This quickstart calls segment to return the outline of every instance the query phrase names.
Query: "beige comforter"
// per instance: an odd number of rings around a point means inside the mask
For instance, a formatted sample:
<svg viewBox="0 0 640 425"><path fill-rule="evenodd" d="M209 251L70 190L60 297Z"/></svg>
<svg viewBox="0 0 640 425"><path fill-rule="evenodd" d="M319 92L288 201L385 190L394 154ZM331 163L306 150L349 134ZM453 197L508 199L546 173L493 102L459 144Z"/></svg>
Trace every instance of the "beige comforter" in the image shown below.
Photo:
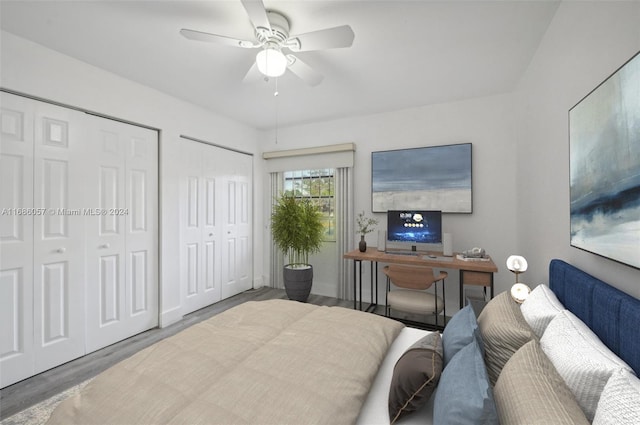
<svg viewBox="0 0 640 425"><path fill-rule="evenodd" d="M101 374L86 386L79 395L65 401L54 411L48 423L53 424L282 424L345 424L354 423L378 369L390 345L403 327L401 323L371 314L338 307L322 307L285 300L272 300L245 303L189 328L142 351Z"/></svg>

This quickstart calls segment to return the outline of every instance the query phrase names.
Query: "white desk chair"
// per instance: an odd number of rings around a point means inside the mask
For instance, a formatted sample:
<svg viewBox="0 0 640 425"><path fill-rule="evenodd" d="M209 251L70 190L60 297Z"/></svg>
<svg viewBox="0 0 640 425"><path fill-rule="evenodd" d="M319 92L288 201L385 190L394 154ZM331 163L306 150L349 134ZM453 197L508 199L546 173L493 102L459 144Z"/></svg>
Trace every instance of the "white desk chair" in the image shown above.
<svg viewBox="0 0 640 425"><path fill-rule="evenodd" d="M428 315L434 315L436 327L438 326L438 317L445 309L444 298L438 297L437 283L434 287L435 295L425 291L440 280L443 284L443 297L444 295L444 279L448 276L448 272L441 272L436 276L432 267L397 264L391 264L384 267L383 271L387 277L386 305L385 316L390 317L390 310L395 310L413 314ZM391 282L399 289L391 289ZM446 313L443 325L446 324Z"/></svg>

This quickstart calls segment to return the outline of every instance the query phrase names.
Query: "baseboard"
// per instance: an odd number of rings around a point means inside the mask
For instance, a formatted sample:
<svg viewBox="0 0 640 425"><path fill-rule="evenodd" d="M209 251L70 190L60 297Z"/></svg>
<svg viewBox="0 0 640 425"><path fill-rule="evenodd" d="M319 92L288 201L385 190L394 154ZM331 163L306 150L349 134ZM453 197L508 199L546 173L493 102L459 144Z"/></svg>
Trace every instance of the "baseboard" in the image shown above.
<svg viewBox="0 0 640 425"><path fill-rule="evenodd" d="M261 276L254 279L253 284L253 289L257 289L263 287L263 286L267 286L263 277Z"/></svg>
<svg viewBox="0 0 640 425"><path fill-rule="evenodd" d="M161 313L159 323L159 327L162 328L169 326L183 319L183 315L181 311L181 305L168 310Z"/></svg>

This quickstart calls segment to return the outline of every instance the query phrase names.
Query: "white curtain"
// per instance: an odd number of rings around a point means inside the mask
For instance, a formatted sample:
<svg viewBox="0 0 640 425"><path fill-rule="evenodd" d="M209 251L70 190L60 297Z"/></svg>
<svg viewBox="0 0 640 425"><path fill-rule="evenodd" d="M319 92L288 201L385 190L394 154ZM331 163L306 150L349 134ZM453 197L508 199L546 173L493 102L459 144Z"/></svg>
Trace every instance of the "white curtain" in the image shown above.
<svg viewBox="0 0 640 425"><path fill-rule="evenodd" d="M284 254L274 246L271 230L269 228L269 242L271 247L270 262L270 287L283 289L284 285L282 279L283 274L282 270L284 266ZM272 172L270 175L270 197L271 213L273 210L274 204L282 192L283 186L283 182L282 173L278 172Z"/></svg>
<svg viewBox="0 0 640 425"><path fill-rule="evenodd" d="M354 216L353 193L352 171L351 167L336 168L335 181L336 222L336 237L338 261L338 297L342 299L350 300L354 299L352 276L353 276L353 261L343 259L343 254L354 249Z"/></svg>

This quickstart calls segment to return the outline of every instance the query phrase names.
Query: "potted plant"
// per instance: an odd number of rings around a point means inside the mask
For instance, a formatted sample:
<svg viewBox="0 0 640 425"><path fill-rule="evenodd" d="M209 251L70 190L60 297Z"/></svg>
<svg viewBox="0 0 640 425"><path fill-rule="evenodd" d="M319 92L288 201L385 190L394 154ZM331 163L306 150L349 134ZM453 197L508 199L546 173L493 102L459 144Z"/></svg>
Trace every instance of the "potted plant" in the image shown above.
<svg viewBox="0 0 640 425"><path fill-rule="evenodd" d="M367 247L365 239L365 235L373 231L375 229L372 227L378 224L378 220L374 218L368 217L365 216L364 211L358 214L356 221L358 228L356 232L361 235L361 239L359 243L359 252L365 252Z"/></svg>
<svg viewBox="0 0 640 425"><path fill-rule="evenodd" d="M306 302L311 289L313 274L313 268L309 263L309 254L319 251L323 241L324 229L319 208L307 199L297 199L293 195L284 193L277 201L274 207L271 218L272 234L275 246L287 256L289 264L285 265L283 271L283 278L286 292L289 299Z"/></svg>

